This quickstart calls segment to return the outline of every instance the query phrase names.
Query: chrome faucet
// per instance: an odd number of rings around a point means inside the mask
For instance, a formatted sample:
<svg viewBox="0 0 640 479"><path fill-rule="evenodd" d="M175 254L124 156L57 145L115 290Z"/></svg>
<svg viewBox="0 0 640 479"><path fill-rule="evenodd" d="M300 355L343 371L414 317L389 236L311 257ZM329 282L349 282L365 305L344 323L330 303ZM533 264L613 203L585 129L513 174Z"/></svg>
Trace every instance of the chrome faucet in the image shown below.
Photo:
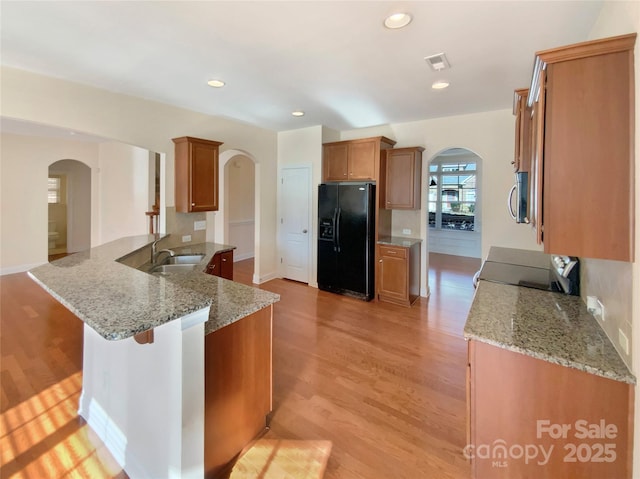
<svg viewBox="0 0 640 479"><path fill-rule="evenodd" d="M164 249L157 251L157 244L160 240L160 238L154 241L152 245L151 252L151 263L155 265L157 261L158 256L162 253L168 253L170 257L174 257L175 256L175 252L173 250L169 249Z"/></svg>

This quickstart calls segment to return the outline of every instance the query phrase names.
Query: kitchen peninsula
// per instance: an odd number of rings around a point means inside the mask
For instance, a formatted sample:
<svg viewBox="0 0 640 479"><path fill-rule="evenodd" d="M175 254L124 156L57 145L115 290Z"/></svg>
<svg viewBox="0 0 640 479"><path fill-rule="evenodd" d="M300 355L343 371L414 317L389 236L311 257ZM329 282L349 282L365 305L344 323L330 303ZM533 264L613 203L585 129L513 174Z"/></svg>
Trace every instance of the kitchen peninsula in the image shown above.
<svg viewBox="0 0 640 479"><path fill-rule="evenodd" d="M203 254L201 262L191 271L151 274L127 265L132 257L150 257L153 234L120 239L33 269L29 275L84 322L83 383L79 411L130 477L214 477L223 471L246 444L266 427L266 416L271 410L271 353L272 305L280 299L278 295L236 283L201 272L215 254L231 247L209 243L173 249L176 253Z"/></svg>

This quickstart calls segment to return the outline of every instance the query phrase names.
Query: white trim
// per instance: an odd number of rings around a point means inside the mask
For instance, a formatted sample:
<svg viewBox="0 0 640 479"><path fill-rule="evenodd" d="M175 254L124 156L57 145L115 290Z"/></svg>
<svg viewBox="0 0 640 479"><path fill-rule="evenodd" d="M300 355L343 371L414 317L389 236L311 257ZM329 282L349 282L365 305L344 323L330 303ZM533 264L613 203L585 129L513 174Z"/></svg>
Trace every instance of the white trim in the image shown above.
<svg viewBox="0 0 640 479"><path fill-rule="evenodd" d="M258 277L255 273L252 280L254 284L262 284L271 280L276 279L282 277L280 276L279 276L277 272L274 272Z"/></svg>
<svg viewBox="0 0 640 479"><path fill-rule="evenodd" d="M186 315L181 318L181 330L183 331L199 324L207 322L209 318L209 314L210 306L207 307Z"/></svg>
<svg viewBox="0 0 640 479"><path fill-rule="evenodd" d="M255 224L255 220L253 219L247 219L245 220L229 220L228 224L231 226L232 225L248 225Z"/></svg>
<svg viewBox="0 0 640 479"><path fill-rule="evenodd" d="M243 253L245 254L235 255L234 253L234 263L240 261L256 257L254 253Z"/></svg>
<svg viewBox="0 0 640 479"><path fill-rule="evenodd" d="M85 400L85 390L83 389L80 397L78 414L86 420L88 425L96 434L105 445L120 467L124 468L126 464L128 473L131 478L130 465L126 459L127 438L117 425L107 414L97 401L92 398L90 401L86 411L84 410Z"/></svg>
<svg viewBox="0 0 640 479"><path fill-rule="evenodd" d="M12 266L0 269L0 276L17 273L26 272L34 268L48 263L46 262L40 262L38 263L25 264L16 266Z"/></svg>

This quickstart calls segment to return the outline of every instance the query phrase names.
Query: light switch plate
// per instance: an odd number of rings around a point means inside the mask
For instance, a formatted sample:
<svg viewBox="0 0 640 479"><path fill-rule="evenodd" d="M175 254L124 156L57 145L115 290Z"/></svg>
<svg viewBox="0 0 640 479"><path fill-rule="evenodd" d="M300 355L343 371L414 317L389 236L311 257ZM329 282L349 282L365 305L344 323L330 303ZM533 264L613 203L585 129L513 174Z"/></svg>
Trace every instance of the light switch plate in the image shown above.
<svg viewBox="0 0 640 479"><path fill-rule="evenodd" d="M190 242L192 238L191 239L191 235L185 235L183 236L182 237L182 242Z"/></svg>
<svg viewBox="0 0 640 479"><path fill-rule="evenodd" d="M402 231L402 233L406 235L410 235L412 231L411 229L405 228Z"/></svg>
<svg viewBox="0 0 640 479"><path fill-rule="evenodd" d="M194 229L195 231L204 230L206 229L206 220L203 220L199 221L195 221L194 224Z"/></svg>
<svg viewBox="0 0 640 479"><path fill-rule="evenodd" d="M618 340L621 347L626 355L630 354L629 353L629 344L627 336L626 336L622 330L623 329L619 329L619 336Z"/></svg>

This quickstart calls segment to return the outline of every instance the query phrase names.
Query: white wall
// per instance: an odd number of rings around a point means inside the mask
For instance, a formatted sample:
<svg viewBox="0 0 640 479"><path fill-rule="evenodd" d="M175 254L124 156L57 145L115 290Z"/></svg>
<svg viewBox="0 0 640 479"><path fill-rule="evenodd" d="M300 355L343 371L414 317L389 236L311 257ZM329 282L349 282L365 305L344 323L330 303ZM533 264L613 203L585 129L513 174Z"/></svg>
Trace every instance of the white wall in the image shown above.
<svg viewBox="0 0 640 479"><path fill-rule="evenodd" d="M22 135L2 134L0 150L1 173L0 180L0 273L4 274L22 271L47 261L47 229L48 223L47 182L49 165L61 159L75 159L96 170L98 166L98 144L50 138L27 137Z"/></svg>
<svg viewBox="0 0 640 479"><path fill-rule="evenodd" d="M149 200L149 151L144 149L115 142L99 144L100 211L101 243L105 243L126 236L148 234L148 218L144 213L150 209Z"/></svg>
<svg viewBox="0 0 640 479"><path fill-rule="evenodd" d="M594 39L636 32L640 32L640 2L633 1L629 2L606 2L588 38ZM616 304L616 309L623 310L631 305L632 346L640 344L640 297L637 293L640 289L640 222L636 218L635 227L635 254L636 260L631 266L631 283L627 295L628 304ZM640 207L640 122L639 118L640 110L640 41L636 38L635 53L635 143L635 217L637 218ZM640 478L640 394L636 391L635 397L634 446L634 478ZM632 369L637 378L640 373L640 354L635 353L632 358ZM607 267L620 268L613 262L607 262ZM602 284L606 285L606 281L599 281L598 284ZM620 265L623 269L628 267ZM609 274L613 274L610 270Z"/></svg>
<svg viewBox="0 0 640 479"><path fill-rule="evenodd" d="M425 147L423 154L423 168L422 191L426 192L428 183L428 170L426 166L434 156L446 149L454 147L465 148L482 157L481 196L482 225L481 230L482 256L486 257L491 246L498 246L540 250L530 227L514 223L506 209L506 198L514 178L510 163L514 153L514 136L515 120L511 110L495 111L381 126L372 128L344 131L341 135L342 140L384 135L397 141L396 148L402 147L419 146ZM428 266L427 241L422 242L422 252L423 262L421 274L421 295L427 294ZM427 196L422 194L422 210L420 214L419 238L427 239Z"/></svg>
<svg viewBox="0 0 640 479"><path fill-rule="evenodd" d="M0 105L3 116L56 126L115 140L127 144L166 154L166 173L163 178L166 189L166 206L174 206L174 145L171 138L187 135L225 142L220 150L238 148L255 157L260 164L258 200L260 207L257 220L259 240L256 257L256 277L265 277L276 272L276 187L277 167L276 160L277 136L275 132L232 121L158 103L7 67L1 67L2 81L0 85ZM43 252L38 255L30 245L19 244L24 238L14 238L3 245L3 253L9 258L20 254L20 264L40 263L45 256ZM22 168L18 165L9 165L10 160L3 155L1 161L4 182L17 184L16 190L25 186L24 178L35 178L36 166ZM46 228L45 211L36 211L39 202L29 201L27 206L20 204L11 215L28 218L35 214ZM46 168L39 175L45 182ZM8 203L2 202L2 217ZM214 239L209 233L206 238ZM46 236L46 229L41 234Z"/></svg>

